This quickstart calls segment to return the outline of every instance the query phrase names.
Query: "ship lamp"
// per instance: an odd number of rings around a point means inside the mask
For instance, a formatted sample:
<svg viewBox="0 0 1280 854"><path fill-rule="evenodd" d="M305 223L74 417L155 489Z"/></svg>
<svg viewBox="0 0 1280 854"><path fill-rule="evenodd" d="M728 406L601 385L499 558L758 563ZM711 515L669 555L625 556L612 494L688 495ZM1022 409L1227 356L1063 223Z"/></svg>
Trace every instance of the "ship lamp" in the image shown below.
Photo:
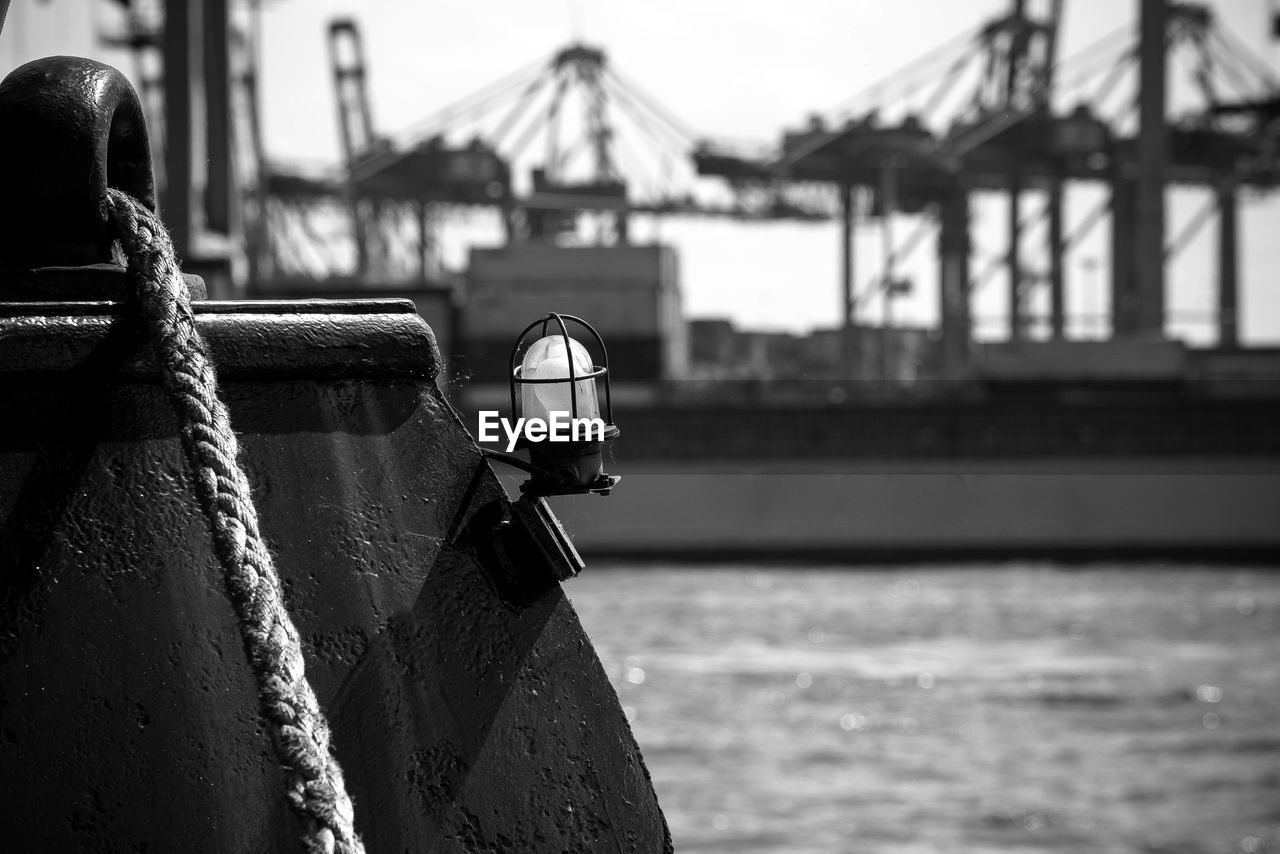
<svg viewBox="0 0 1280 854"><path fill-rule="evenodd" d="M525 495L538 496L596 493L607 495L620 478L603 472L602 448L621 433L613 422L607 352L602 338L589 323L573 315L550 313L527 325L516 340L510 360L511 411L518 424L524 424L515 448L528 450L531 478L520 488ZM586 346L570 335L570 326L592 338L602 360L597 366ZM538 337L525 347L535 329Z"/></svg>

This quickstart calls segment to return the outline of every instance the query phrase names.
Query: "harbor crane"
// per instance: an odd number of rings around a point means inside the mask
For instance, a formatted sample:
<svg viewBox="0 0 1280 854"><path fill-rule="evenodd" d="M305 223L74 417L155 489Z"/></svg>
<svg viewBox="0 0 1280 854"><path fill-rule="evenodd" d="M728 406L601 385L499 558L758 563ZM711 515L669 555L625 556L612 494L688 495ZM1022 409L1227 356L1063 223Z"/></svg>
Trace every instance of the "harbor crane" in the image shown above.
<svg viewBox="0 0 1280 854"><path fill-rule="evenodd" d="M1066 336L1067 255L1099 224L1110 221L1110 312L1112 333L1121 337L1161 337L1166 322L1164 268L1209 221L1218 221L1217 330L1221 346L1238 343L1238 211L1241 192L1271 192L1280 176L1277 75L1216 21L1209 7L1195 3L1140 0L1137 33L1117 32L1063 60L1058 57L1063 0L1011 0L1006 13L938 47L849 102L781 135L771 147L746 152L700 135L617 69L599 47L574 43L437 111L398 135L380 133L369 105L371 75L355 20L337 19L327 29L344 162L322 175L268 159L256 123L257 79L251 42L232 30L227 39L229 77L238 95L224 99L236 115L237 180L246 199L242 225L251 281L267 291L283 281L298 287L359 287L388 282L438 282L445 276L435 226L458 209L497 211L510 241L556 241L588 231L600 242L626 242L636 214L841 223L841 316L848 342L871 302L880 300L889 324L893 296L908 288L897 269L936 230L942 358L946 375L963 375L972 343L972 295L1003 273L1008 284L1009 338ZM981 265L970 234L970 207L976 193L1008 198L1006 251ZM879 219L885 235L882 270L857 288L852 235L856 220ZM1169 185L1206 190L1211 202L1183 229L1170 237L1162 196ZM1106 200L1069 230L1062 211L1066 186L1105 187ZM1185 65L1199 106L1190 112L1168 117L1170 71ZM139 51L155 45L165 17L153 15L122 37ZM213 187L222 187L228 148L220 138L211 143ZM219 192L204 196L207 218L235 230ZM914 231L899 239L890 228L895 213L922 215ZM191 134L181 123L158 128L167 145ZM717 179L720 200L709 200L699 176ZM170 75L163 75L165 99L182 92Z"/></svg>
<svg viewBox="0 0 1280 854"><path fill-rule="evenodd" d="M852 225L860 213L888 221L894 212L927 213L937 221L943 361L948 375L963 374L972 337L971 294L1003 267L1008 271L1011 339L1028 335L1032 289L1048 284L1050 337L1064 336L1066 276L1063 258L1109 212L1111 223L1111 286L1114 335L1162 337L1165 319L1164 265L1209 218L1197 217L1191 229L1165 242L1164 190L1169 184L1209 189L1219 213L1218 331L1222 347L1238 342L1237 209L1240 189L1271 191L1280 177L1275 109L1280 87L1273 73L1218 25L1207 6L1142 0L1139 33L1128 42L1109 37L1063 62L1055 57L1062 2L1014 0L1009 13L923 57L893 78L873 87L835 122L817 118L800 131L787 132L769 157L750 159L710 147L694 153L699 172L741 182L786 178L834 185L841 198L842 313L846 340L853 338L858 305L894 289L893 264L922 241L923 230L886 249L887 269L860 293L854 287ZM981 192L1008 195L1007 254L975 277L970 272L969 196ZM1068 181L1101 184L1111 189L1105 204L1085 218L1078 233L1063 234L1062 187ZM1167 70L1175 58L1190 63L1201 109L1171 121L1167 119ZM1046 276L1033 275L1022 259L1027 233L1044 218L1048 220L1044 254L1050 266ZM1107 102L1128 75L1137 79L1136 93L1114 116ZM1023 203L1028 192L1045 196L1042 214L1027 217ZM886 122L881 107L906 102L909 111ZM1063 110L1067 95L1083 99Z"/></svg>

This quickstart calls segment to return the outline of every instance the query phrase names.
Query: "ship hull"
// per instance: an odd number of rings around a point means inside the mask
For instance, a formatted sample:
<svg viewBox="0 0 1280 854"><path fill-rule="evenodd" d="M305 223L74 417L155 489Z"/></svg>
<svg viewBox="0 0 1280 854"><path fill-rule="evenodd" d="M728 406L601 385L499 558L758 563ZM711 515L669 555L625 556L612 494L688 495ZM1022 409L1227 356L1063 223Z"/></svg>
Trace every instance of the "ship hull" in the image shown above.
<svg viewBox="0 0 1280 854"><path fill-rule="evenodd" d="M584 554L721 558L751 557L857 560L902 560L1040 556L1060 558L1249 556L1269 560L1280 558L1280 462L1273 457L1201 458L1054 458L1020 460L780 461L701 465L675 461L616 465L625 477L613 494L603 499L560 499L555 507Z"/></svg>

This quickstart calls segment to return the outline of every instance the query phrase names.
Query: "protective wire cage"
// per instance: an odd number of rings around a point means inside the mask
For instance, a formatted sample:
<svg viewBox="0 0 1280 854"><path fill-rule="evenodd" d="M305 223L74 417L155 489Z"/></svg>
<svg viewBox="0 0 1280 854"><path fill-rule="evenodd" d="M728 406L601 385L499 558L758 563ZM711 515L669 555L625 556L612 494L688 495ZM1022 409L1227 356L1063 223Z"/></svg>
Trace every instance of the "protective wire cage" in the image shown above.
<svg viewBox="0 0 1280 854"><path fill-rule="evenodd" d="M579 416L577 390L579 381L603 379L604 403L604 418L607 432L616 432L613 420L607 350L599 333L587 322L576 316L552 312L526 326L515 341L510 358L510 388L511 410L515 418L523 414L518 404L517 386L528 384L555 384L568 382L570 389L571 417ZM517 363L526 338L532 330L540 326L539 340L547 337L548 330L554 322L564 343L568 372L568 377L530 378L522 377L522 365ZM572 346L575 341L569 334L567 323L574 323L586 330L594 339L601 355L602 365L592 365L589 372L582 374L576 372Z"/></svg>

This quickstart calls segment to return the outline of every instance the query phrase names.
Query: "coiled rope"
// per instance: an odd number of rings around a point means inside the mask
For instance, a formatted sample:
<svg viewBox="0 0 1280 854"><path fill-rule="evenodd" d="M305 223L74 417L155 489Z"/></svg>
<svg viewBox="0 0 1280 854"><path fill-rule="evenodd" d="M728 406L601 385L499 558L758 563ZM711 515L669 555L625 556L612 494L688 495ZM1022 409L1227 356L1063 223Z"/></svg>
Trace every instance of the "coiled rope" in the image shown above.
<svg viewBox="0 0 1280 854"><path fill-rule="evenodd" d="M329 728L306 677L299 635L284 606L280 580L261 535L248 481L238 462L238 443L218 392L215 374L204 343L197 332L188 291L180 272L169 235L157 216L134 198L114 189L108 191L108 211L112 236L120 242L136 281L136 300L161 367L163 384L172 396L180 418L182 444L194 474L195 491L212 530L215 552L223 570L226 591L233 605L248 659L256 680L261 711L286 780L288 801L304 823L303 843L306 854L363 854L364 848L354 829L353 810L339 765L331 752Z"/></svg>

